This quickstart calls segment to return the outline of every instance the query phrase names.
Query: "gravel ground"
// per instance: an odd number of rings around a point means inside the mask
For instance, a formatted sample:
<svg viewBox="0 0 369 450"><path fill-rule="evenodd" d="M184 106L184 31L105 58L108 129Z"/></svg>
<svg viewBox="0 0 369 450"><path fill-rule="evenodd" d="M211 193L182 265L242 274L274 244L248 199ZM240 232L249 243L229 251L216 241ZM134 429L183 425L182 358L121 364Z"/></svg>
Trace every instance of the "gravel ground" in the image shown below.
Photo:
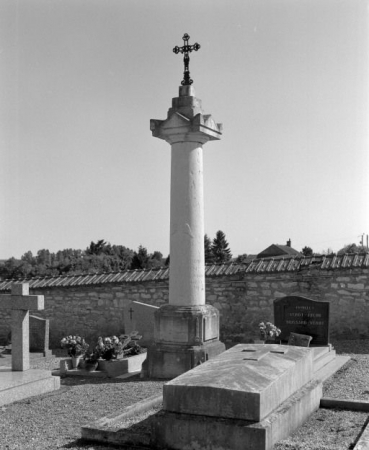
<svg viewBox="0 0 369 450"><path fill-rule="evenodd" d="M143 399L162 392L163 381L142 379L137 376L128 379L68 378L61 379L61 390L0 407L0 450L30 449L37 450L69 449L80 450L113 450L109 446L83 442L80 439L80 427L108 415L121 412L122 408ZM340 450L353 449L355 443L368 419L367 413L327 409L319 409L304 425L287 439L275 445L274 450ZM349 398L359 400L369 400L369 340L332 342L338 354L349 354L352 360L324 384L324 397ZM59 367L59 362L63 354L59 351L53 351L58 357L54 360L36 366L51 370ZM0 358L0 366L9 365L10 357Z"/></svg>

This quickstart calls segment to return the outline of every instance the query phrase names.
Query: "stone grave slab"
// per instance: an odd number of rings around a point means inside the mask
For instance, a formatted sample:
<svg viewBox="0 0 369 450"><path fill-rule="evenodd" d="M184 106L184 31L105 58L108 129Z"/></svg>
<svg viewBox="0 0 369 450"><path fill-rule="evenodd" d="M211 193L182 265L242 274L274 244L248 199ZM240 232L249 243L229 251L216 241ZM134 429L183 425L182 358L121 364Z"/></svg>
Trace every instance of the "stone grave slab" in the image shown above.
<svg viewBox="0 0 369 450"><path fill-rule="evenodd" d="M164 402L164 409L172 412L256 421L261 421L284 401L312 379L313 373L313 352L308 348L275 345L239 344L204 364L193 369L166 383L163 388Z"/></svg>
<svg viewBox="0 0 369 450"><path fill-rule="evenodd" d="M322 383L320 379L314 379L313 349L273 344L239 344L218 356L170 381L163 386L163 409L155 418L153 426L153 439L157 447L184 450L191 448L202 450L217 448L224 450L271 450L276 442L286 437L305 422L312 412L319 408L319 403L322 396Z"/></svg>
<svg viewBox="0 0 369 450"><path fill-rule="evenodd" d="M154 314L159 308L155 306L146 304L136 301L131 301L127 308L125 308L124 315L124 326L125 334L129 334L133 331L138 331L142 337L139 343L142 347L147 347L153 344L154 340Z"/></svg>
<svg viewBox="0 0 369 450"><path fill-rule="evenodd" d="M280 339L284 342L288 341L290 332L312 336L311 346L321 346L329 344L329 313L330 303L325 301L317 301L299 296L288 296L274 300L274 317L275 325L281 329Z"/></svg>
<svg viewBox="0 0 369 450"><path fill-rule="evenodd" d="M33 369L25 371L13 371L8 367L0 367L0 406L11 403L33 396L42 394L56 390L60 388L60 377L54 376L51 375L51 371L38 369Z"/></svg>
<svg viewBox="0 0 369 450"><path fill-rule="evenodd" d="M175 450L186 450L190 449L203 450L215 449L226 450L272 450L275 443L287 437L305 422L313 412L319 408L319 403L322 396L322 384L313 380L286 400L268 416L260 422L213 417L190 414L183 414L163 411L154 416L153 431L153 439L155 443L155 448L169 448Z"/></svg>

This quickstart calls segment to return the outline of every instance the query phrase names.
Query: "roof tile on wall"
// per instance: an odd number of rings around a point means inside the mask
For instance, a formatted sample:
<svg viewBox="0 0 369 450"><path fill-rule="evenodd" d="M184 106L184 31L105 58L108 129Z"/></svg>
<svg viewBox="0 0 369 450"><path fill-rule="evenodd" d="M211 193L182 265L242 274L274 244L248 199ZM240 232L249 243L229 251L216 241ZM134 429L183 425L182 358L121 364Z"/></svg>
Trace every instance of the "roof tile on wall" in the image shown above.
<svg viewBox="0 0 369 450"><path fill-rule="evenodd" d="M291 272L306 271L312 268L322 270L347 269L354 267L369 267L369 253L363 253L359 254L328 255L305 257L297 256L291 257L256 259L248 262L240 263L235 262L205 265L205 277L212 277L232 275L238 273L242 273ZM14 282L28 282L31 288L39 288L75 286L91 285L111 283L132 283L167 280L169 279L169 267L160 268L144 270L130 270L118 272L81 275L72 275L49 277L38 277L38 278L6 280L0 281L0 291L9 291Z"/></svg>

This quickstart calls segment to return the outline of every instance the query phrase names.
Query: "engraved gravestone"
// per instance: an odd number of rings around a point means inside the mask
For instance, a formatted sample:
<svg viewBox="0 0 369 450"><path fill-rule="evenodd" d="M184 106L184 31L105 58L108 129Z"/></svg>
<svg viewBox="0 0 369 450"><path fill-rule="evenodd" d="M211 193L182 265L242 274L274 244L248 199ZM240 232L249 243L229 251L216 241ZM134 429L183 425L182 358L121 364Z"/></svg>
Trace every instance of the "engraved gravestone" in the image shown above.
<svg viewBox="0 0 369 450"><path fill-rule="evenodd" d="M312 336L311 346L329 345L329 310L330 302L317 301L298 296L289 296L274 300L274 315L275 325L281 329L280 339L283 341L288 341L290 333L297 333Z"/></svg>

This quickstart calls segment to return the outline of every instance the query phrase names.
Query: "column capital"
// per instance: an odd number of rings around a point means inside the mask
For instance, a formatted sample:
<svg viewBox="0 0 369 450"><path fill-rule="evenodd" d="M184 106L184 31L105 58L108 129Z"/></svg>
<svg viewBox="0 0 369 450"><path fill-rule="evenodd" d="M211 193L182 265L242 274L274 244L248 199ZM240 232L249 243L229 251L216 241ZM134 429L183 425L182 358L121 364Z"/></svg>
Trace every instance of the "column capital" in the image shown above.
<svg viewBox="0 0 369 450"><path fill-rule="evenodd" d="M203 144L210 140L220 140L222 133L222 124L216 123L210 115L205 115L202 110L201 101L194 96L195 92L193 86L181 86L179 89L179 97L172 98L172 107L168 110L167 119L163 120L150 119L150 127L153 136L165 140L170 144L178 142L196 142Z"/></svg>

